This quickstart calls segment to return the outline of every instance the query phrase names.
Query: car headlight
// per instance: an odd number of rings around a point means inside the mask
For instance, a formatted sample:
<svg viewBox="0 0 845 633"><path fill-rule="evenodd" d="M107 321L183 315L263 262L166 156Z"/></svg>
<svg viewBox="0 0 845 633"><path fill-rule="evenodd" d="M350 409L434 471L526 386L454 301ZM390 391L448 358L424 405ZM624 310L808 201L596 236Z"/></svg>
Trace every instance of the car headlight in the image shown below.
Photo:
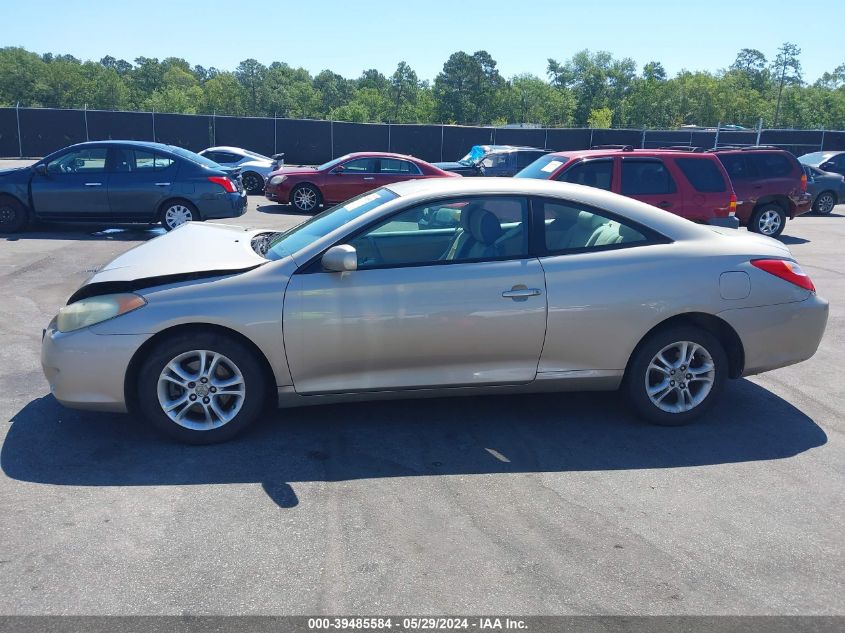
<svg viewBox="0 0 845 633"><path fill-rule="evenodd" d="M282 183L287 177L286 175L277 175L270 178L269 184L273 185L277 185Z"/></svg>
<svg viewBox="0 0 845 633"><path fill-rule="evenodd" d="M135 310L147 304L145 299L133 293L120 293L100 296L83 299L61 308L58 313L56 320L56 327L61 332L69 332L93 325Z"/></svg>

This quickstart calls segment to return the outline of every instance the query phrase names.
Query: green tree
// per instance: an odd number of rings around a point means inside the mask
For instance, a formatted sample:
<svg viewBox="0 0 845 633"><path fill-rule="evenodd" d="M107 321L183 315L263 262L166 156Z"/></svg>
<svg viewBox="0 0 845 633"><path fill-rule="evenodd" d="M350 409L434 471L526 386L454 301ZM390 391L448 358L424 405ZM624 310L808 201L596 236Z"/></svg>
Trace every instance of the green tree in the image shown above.
<svg viewBox="0 0 845 633"><path fill-rule="evenodd" d="M203 104L203 110L208 113L216 113L228 115L242 115L244 111L244 102L245 96L243 87L232 73L225 72L218 74L204 83L202 87L204 95Z"/></svg>
<svg viewBox="0 0 845 633"><path fill-rule="evenodd" d="M774 117L773 126L778 127L783 89L787 85L800 85L802 81L802 74L799 56L800 56L801 50L797 45L787 42L778 49L778 53L772 66L772 72L777 82L777 100Z"/></svg>
<svg viewBox="0 0 845 633"><path fill-rule="evenodd" d="M587 123L590 128L610 128L614 111L607 107L602 107L591 111L588 117Z"/></svg>
<svg viewBox="0 0 845 633"><path fill-rule="evenodd" d="M250 58L241 62L237 67L234 74L245 90L247 114L254 115L266 114L264 106L263 92L262 87L267 75L267 68L255 59Z"/></svg>

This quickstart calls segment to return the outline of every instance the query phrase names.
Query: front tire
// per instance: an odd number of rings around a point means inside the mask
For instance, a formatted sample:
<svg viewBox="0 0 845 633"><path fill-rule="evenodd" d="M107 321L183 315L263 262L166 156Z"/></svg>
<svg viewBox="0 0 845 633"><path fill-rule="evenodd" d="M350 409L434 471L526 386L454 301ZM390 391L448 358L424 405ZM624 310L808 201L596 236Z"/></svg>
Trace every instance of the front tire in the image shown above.
<svg viewBox="0 0 845 633"><path fill-rule="evenodd" d="M754 211L749 222L748 227L750 231L771 237L776 237L780 235L785 228L786 220L786 216L782 208L778 205L773 203L764 205Z"/></svg>
<svg viewBox="0 0 845 633"><path fill-rule="evenodd" d="M816 214L825 215L830 214L837 203L836 195L829 191L824 191L817 196L813 204L813 210Z"/></svg>
<svg viewBox="0 0 845 633"><path fill-rule="evenodd" d="M652 423L667 426L683 425L702 415L711 407L724 387L728 368L727 356L720 341L707 331L692 327L682 326L659 331L651 335L638 346L626 372L624 387L629 400L638 416Z"/></svg>
<svg viewBox="0 0 845 633"><path fill-rule="evenodd" d="M310 213L315 211L322 202L322 197L320 191L314 186L310 184L304 184L298 186L291 192L290 196L291 204L298 210L305 213Z"/></svg>
<svg viewBox="0 0 845 633"><path fill-rule="evenodd" d="M140 411L149 423L170 437L189 444L210 444L229 440L243 431L255 421L265 402L266 384L261 367L255 357L255 353L233 337L210 332L193 332L167 338L154 347L142 364L137 380L137 401Z"/></svg>
<svg viewBox="0 0 845 633"><path fill-rule="evenodd" d="M0 233L16 233L25 229L29 223L29 215L25 206L17 200L10 197L2 197L0 200Z"/></svg>
<svg viewBox="0 0 845 633"><path fill-rule="evenodd" d="M242 175L242 181L244 188L249 195L258 195L264 192L265 184L264 179L258 174L254 172L247 172Z"/></svg>
<svg viewBox="0 0 845 633"><path fill-rule="evenodd" d="M174 200L168 202L163 205L161 213L161 224L168 232L179 226L188 222L200 219L198 211L194 205L184 200Z"/></svg>

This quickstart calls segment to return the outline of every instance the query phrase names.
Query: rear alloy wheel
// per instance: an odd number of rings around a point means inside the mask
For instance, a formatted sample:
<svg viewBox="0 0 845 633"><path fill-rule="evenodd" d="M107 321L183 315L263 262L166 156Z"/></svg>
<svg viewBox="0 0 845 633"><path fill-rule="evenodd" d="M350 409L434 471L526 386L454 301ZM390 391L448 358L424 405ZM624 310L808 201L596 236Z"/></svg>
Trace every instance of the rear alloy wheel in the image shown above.
<svg viewBox="0 0 845 633"><path fill-rule="evenodd" d="M199 333L192 335L179 335L155 347L141 368L138 381L138 404L145 417L156 427L178 440L194 444L206 444L227 440L242 431L255 420L264 403L265 385L261 369L252 352L239 342L226 336L212 333Z"/></svg>
<svg viewBox="0 0 845 633"><path fill-rule="evenodd" d="M28 223L29 217L26 208L19 202L12 198L0 198L0 233L15 233L24 229Z"/></svg>
<svg viewBox="0 0 845 633"><path fill-rule="evenodd" d="M180 201L176 201L167 204L163 209L161 223L168 232L185 223L199 218L195 208L187 202Z"/></svg>
<svg viewBox="0 0 845 633"><path fill-rule="evenodd" d="M297 210L308 213L313 211L318 207L321 202L321 195L318 189L311 185L301 185L295 188L291 194L291 201L293 205Z"/></svg>
<svg viewBox="0 0 845 633"><path fill-rule="evenodd" d="M776 204L767 204L754 211L748 226L749 230L771 237L776 237L780 235L785 228L786 220L786 216L782 208Z"/></svg>
<svg viewBox="0 0 845 633"><path fill-rule="evenodd" d="M836 198L832 192L826 191L818 195L813 204L813 210L815 213L825 215L831 213L837 202Z"/></svg>
<svg viewBox="0 0 845 633"><path fill-rule="evenodd" d="M639 416L654 423L664 425L680 425L688 422L705 412L711 405L724 384L727 368L727 357L721 344L711 333L692 327L679 327L655 333L640 345L631 361L625 380L629 398Z"/></svg>
<svg viewBox="0 0 845 633"><path fill-rule="evenodd" d="M258 174L254 172L247 172L242 175L242 182L244 187L248 194L253 195L261 194L264 190L265 183L263 178Z"/></svg>

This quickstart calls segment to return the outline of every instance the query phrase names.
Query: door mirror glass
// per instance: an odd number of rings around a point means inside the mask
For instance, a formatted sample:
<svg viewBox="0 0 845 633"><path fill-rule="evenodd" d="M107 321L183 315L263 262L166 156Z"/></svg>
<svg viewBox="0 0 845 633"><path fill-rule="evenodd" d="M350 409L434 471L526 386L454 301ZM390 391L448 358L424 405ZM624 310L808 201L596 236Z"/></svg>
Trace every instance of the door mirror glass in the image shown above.
<svg viewBox="0 0 845 633"><path fill-rule="evenodd" d="M356 249L350 245L340 245L329 248L323 255L321 261L323 268L328 271L335 272L340 272L353 271L357 270L358 259Z"/></svg>
<svg viewBox="0 0 845 633"><path fill-rule="evenodd" d="M339 165L332 170L332 173L336 175L341 175L344 171L345 169L343 165Z"/></svg>
<svg viewBox="0 0 845 633"><path fill-rule="evenodd" d="M39 163L34 166L34 169L36 173L43 176L47 175L47 167L44 163Z"/></svg>

